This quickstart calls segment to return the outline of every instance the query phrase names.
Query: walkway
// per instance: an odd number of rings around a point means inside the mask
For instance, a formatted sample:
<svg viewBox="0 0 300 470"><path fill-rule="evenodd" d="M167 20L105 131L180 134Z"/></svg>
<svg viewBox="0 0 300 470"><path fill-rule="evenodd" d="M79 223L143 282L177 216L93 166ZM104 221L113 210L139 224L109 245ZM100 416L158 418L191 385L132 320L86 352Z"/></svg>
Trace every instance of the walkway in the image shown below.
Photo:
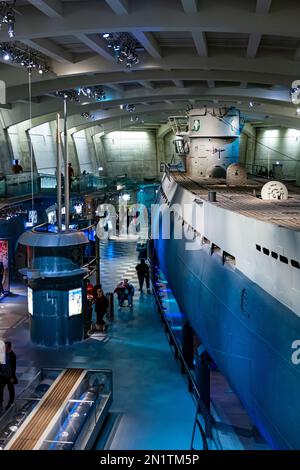
<svg viewBox="0 0 300 470"><path fill-rule="evenodd" d="M195 411L194 405L166 339L151 295L136 291L133 311L124 308L119 312L115 307L115 321L109 327L107 336L102 335L95 338L90 338L78 344L57 350L36 347L29 340L29 324L25 314L27 307L26 291L22 287L17 297L7 297L0 305L6 316L1 316L3 325L7 324L7 329L1 331L6 338L11 340L18 359L19 390L25 386L31 373L32 367L62 367L107 368L113 370L114 394L112 410L122 416L111 444L111 449L189 449ZM136 243L123 241L101 242L101 281L105 292L111 291L120 279L128 277L137 288L135 270L137 260ZM17 313L20 317L20 323L14 328L9 324L11 317Z"/></svg>

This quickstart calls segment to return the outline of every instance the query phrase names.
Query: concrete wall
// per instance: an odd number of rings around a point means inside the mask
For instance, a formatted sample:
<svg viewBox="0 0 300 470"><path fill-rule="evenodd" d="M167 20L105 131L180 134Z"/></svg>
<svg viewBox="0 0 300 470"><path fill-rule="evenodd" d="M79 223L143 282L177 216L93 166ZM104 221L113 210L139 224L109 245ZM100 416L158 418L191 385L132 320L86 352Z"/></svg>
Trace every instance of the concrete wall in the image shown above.
<svg viewBox="0 0 300 470"><path fill-rule="evenodd" d="M270 128L266 129L257 129L257 137L255 157L255 164L264 167L268 167L268 160L269 162L269 166L272 170L272 166L278 162L282 167L283 178L290 179L295 179L300 160L300 130L281 128Z"/></svg>
<svg viewBox="0 0 300 470"><path fill-rule="evenodd" d="M56 170L56 162L57 158L56 153L56 138L55 134L56 130L55 126L55 122L48 122L36 127L32 128L29 132L31 142L33 149L37 171L40 173L51 174L55 174Z"/></svg>
<svg viewBox="0 0 300 470"><path fill-rule="evenodd" d="M126 173L128 177L136 178L145 177L152 177L157 175L157 164L156 137L154 132L150 131L114 131L102 136L103 152L104 150L106 171L108 175L112 177Z"/></svg>
<svg viewBox="0 0 300 470"><path fill-rule="evenodd" d="M18 159L24 171L30 171L31 167L31 159L30 152L29 137L27 131L27 126L25 122L9 127L8 130L9 142L13 156L13 159Z"/></svg>
<svg viewBox="0 0 300 470"><path fill-rule="evenodd" d="M8 133L4 128L4 124L2 121L2 113L0 110L0 170L1 174L7 174L11 173L11 169L13 157L13 153L10 144Z"/></svg>
<svg viewBox="0 0 300 470"><path fill-rule="evenodd" d="M95 148L94 135L97 131L99 126L96 126L77 132L72 135L77 155L78 162L80 167L81 174L84 170L89 173L98 173L99 162L98 159L98 155Z"/></svg>
<svg viewBox="0 0 300 470"><path fill-rule="evenodd" d="M155 177L160 175L159 166L161 161L171 162L174 152L174 135L167 125L163 125L158 132L147 130L117 131L103 134L100 126L95 125L82 131L70 130L68 138L69 158L77 175L84 170L88 172L98 174L98 168L103 166L103 175L113 177L126 173L130 177L134 178L143 177ZM270 170L277 161L282 166L283 178L300 181L300 131L295 129L277 128L255 128L247 123L240 138L239 161L247 166L247 170L267 166L269 161ZM34 169L44 173L54 173L56 161L56 131L54 121L32 128L28 134L29 121L25 121L5 130L5 123L0 110L0 173L11 173L12 160L18 158L25 171L30 171L30 154L29 135L32 143L34 162Z"/></svg>

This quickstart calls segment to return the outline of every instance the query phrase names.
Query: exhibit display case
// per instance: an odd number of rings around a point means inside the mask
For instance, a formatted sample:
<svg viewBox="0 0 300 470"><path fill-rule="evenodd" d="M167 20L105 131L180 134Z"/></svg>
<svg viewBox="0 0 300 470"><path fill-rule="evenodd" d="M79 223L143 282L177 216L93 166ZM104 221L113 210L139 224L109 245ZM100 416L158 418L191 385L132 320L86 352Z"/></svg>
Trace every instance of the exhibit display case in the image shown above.
<svg viewBox="0 0 300 470"><path fill-rule="evenodd" d="M40 369L36 374L31 383L16 400L15 404L0 418L0 449L5 450L28 450L32 449L55 450L72 450L91 449L99 435L112 401L112 372L108 370L63 369Z"/></svg>

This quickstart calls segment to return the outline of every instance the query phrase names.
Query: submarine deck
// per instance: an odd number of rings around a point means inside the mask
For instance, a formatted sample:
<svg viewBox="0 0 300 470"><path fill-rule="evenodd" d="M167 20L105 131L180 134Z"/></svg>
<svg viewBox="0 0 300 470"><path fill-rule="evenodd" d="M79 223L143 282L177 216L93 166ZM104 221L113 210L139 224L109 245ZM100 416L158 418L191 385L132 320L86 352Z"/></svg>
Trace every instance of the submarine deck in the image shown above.
<svg viewBox="0 0 300 470"><path fill-rule="evenodd" d="M273 201L263 200L257 197L266 180L252 179L248 179L248 185L238 187L226 186L223 179L206 179L177 172L175 172L170 175L180 186L204 200L208 201L208 191L213 190L217 192L217 201L213 203L222 208L239 213L244 216L254 218L262 221L271 223L281 227L296 231L300 231L300 191L294 186L287 184L289 192L289 196L287 200Z"/></svg>

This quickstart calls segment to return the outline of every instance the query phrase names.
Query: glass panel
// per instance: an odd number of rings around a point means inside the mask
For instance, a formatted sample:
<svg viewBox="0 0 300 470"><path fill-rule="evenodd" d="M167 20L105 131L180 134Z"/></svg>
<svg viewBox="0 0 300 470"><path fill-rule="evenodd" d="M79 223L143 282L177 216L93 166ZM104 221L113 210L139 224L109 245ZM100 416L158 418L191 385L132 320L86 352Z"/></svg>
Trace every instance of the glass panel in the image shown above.
<svg viewBox="0 0 300 470"><path fill-rule="evenodd" d="M45 450L70 450L74 448L76 444L76 440L80 438L81 445L84 446L84 440L87 440L93 431L97 422L105 408L111 396L112 390L111 371L87 371L81 383L63 408L61 412L60 416L49 432L42 444L39 448Z"/></svg>

